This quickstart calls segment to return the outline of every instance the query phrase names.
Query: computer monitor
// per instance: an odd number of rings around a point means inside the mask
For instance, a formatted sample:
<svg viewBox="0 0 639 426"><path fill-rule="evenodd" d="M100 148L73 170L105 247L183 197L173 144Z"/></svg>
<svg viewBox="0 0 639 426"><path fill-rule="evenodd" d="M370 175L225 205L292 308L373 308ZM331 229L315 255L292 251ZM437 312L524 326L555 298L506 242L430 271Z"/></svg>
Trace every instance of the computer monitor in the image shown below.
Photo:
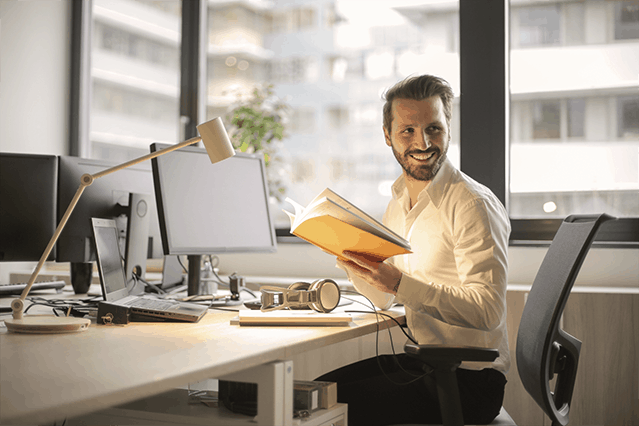
<svg viewBox="0 0 639 426"><path fill-rule="evenodd" d="M0 261L6 262L39 261L57 226L56 208L57 194L58 160L56 156L52 155L23 154L15 153L0 153ZM55 259L55 248L50 254L47 260L51 261Z"/></svg>
<svg viewBox="0 0 639 426"><path fill-rule="evenodd" d="M199 287L200 257L204 255L228 253L275 252L277 247L275 232L269 208L269 195L265 172L265 164L262 156L240 153L219 163L211 164L205 149L194 147L187 147L153 159L152 166L162 244L165 255L189 255L189 266L188 291L190 295L197 294ZM156 143L151 145L151 152L166 148L165 144Z"/></svg>
<svg viewBox="0 0 639 426"><path fill-rule="evenodd" d="M115 219L120 233L121 250L125 255L125 267L129 286L134 295L144 291L144 285L133 280L133 270L141 277L145 275L147 258L162 258L161 241L150 166L148 163L129 167L97 179L85 189L58 240L56 260L60 262L71 262L72 282L75 288L88 288L92 275L92 262L96 260L91 221L91 217ZM61 218L79 187L81 176L86 173L95 174L116 165L108 161L65 156L59 156L58 196L58 222Z"/></svg>

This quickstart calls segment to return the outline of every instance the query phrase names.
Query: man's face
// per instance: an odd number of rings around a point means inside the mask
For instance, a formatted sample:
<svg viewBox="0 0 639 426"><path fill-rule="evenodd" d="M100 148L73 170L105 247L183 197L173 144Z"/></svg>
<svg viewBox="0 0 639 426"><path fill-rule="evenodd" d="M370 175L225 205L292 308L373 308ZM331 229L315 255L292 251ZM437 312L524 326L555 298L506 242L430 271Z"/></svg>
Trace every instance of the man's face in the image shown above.
<svg viewBox="0 0 639 426"><path fill-rule="evenodd" d="M450 140L449 130L446 121L442 101L438 96L434 96L420 101L408 99L397 99L393 101L392 108L393 119L390 132L384 129L386 144L391 147L397 160L402 167L408 179L420 181L430 181L438 172L446 157Z"/></svg>

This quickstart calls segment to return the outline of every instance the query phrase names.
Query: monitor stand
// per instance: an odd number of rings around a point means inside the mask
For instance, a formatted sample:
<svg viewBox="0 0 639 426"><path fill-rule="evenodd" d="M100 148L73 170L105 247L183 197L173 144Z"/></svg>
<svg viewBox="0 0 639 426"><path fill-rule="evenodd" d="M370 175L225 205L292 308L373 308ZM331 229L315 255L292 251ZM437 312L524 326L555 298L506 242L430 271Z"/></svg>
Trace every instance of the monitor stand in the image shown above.
<svg viewBox="0 0 639 426"><path fill-rule="evenodd" d="M127 286L130 290L130 294L137 295L143 294L145 290L145 286L143 282L137 281L133 278L134 274L141 278L145 277L147 259L149 248L149 231L151 200L151 195L147 194L130 193L128 202L125 256L125 271L127 282Z"/></svg>
<svg viewBox="0 0 639 426"><path fill-rule="evenodd" d="M201 255L188 255L188 272L187 291L189 296L199 295L200 280Z"/></svg>

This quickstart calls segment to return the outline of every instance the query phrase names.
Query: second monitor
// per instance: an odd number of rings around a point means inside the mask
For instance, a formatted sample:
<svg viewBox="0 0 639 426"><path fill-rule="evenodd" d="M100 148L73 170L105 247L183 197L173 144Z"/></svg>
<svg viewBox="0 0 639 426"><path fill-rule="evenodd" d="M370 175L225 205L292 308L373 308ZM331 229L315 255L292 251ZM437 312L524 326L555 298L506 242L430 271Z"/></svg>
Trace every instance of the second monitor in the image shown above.
<svg viewBox="0 0 639 426"><path fill-rule="evenodd" d="M152 159L153 176L162 244L165 255L190 255L188 293L197 294L199 287L199 260L202 255L229 253L276 252L276 237L269 207L269 194L264 161L261 156L240 153L219 163L211 164L205 148L189 147ZM153 153L170 145L156 143L150 146Z"/></svg>

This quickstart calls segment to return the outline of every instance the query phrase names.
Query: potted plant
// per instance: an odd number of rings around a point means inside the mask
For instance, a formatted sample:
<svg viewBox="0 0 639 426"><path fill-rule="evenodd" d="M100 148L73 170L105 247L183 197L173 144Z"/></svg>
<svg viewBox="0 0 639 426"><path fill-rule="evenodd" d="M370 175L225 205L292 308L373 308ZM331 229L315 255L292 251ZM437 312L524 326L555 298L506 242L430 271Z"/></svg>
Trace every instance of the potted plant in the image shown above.
<svg viewBox="0 0 639 426"><path fill-rule="evenodd" d="M275 95L273 84L263 85L258 84L248 93L236 91L235 95L236 99L230 107L225 118L228 133L235 148L241 152L263 154L266 166L266 173L269 184L270 195L280 202L285 198L286 188L283 178L286 173L287 164L282 160L283 145L282 140L287 136L286 132L290 113L290 106L282 99Z"/></svg>

